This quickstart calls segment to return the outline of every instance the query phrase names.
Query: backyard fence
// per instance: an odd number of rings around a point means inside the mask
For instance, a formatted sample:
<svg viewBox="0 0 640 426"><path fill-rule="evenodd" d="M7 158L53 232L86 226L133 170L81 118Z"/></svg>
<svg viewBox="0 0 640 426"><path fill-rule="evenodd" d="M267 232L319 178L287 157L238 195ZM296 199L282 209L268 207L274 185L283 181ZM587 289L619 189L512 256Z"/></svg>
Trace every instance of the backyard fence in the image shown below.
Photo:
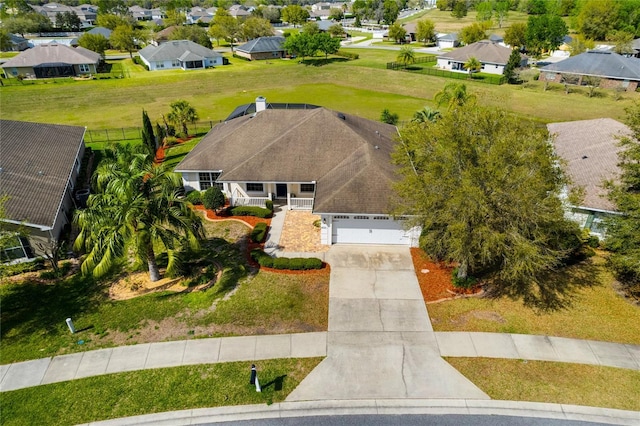
<svg viewBox="0 0 640 426"><path fill-rule="evenodd" d="M128 127L126 128L122 128L93 130L87 129L85 135L85 142L93 144L108 144L113 142L142 140L142 127ZM188 124L189 134L198 136L206 134L210 130L221 121L201 121Z"/></svg>
<svg viewBox="0 0 640 426"><path fill-rule="evenodd" d="M423 56L415 58L413 64L432 63L436 63L438 58L434 55L430 55L428 56ZM405 69L409 65L402 62L390 62L386 64L387 69L397 70L400 69Z"/></svg>
<svg viewBox="0 0 640 426"><path fill-rule="evenodd" d="M413 64L406 64L402 62L391 62L387 63L387 69L398 70L405 70L410 72L461 80L469 80L469 74L467 73L456 72L435 68L432 66L419 66L419 64L432 64L437 63L436 56L417 57ZM506 83L507 81L506 77L499 75L492 75L480 73L471 73L471 80L478 82L499 85Z"/></svg>
<svg viewBox="0 0 640 426"><path fill-rule="evenodd" d="M45 84L63 84L75 81L109 79L130 77L129 70L124 70L121 64L113 64L111 67L110 72L96 73L89 74L85 76L71 76L48 78L24 78L20 77L12 78L0 78L0 86L19 86Z"/></svg>

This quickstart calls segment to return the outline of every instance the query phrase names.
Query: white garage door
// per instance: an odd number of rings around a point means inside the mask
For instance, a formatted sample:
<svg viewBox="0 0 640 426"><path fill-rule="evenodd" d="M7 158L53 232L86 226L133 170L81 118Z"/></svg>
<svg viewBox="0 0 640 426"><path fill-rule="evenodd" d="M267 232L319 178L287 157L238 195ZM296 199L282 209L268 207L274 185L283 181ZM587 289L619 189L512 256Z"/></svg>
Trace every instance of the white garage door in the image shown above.
<svg viewBox="0 0 640 426"><path fill-rule="evenodd" d="M411 245L410 232L403 230L403 225L401 221L395 221L391 218L386 216L334 216L332 223L332 243L339 243L364 244L380 244Z"/></svg>

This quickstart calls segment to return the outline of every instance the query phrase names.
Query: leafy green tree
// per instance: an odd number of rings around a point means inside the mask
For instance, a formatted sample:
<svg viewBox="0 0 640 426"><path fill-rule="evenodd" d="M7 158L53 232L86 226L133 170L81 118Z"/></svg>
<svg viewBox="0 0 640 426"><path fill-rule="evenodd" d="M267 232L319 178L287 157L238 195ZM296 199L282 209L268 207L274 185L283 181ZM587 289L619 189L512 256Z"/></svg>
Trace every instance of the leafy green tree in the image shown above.
<svg viewBox="0 0 640 426"><path fill-rule="evenodd" d="M314 35L303 32L296 35L293 35L287 38L286 39L283 45L284 49L289 52L298 56L302 57L302 59L308 56L313 56L317 53L318 47Z"/></svg>
<svg viewBox="0 0 640 426"><path fill-rule="evenodd" d="M184 135L188 135L188 130L187 123L192 123L198 120L198 116L197 112L194 107L189 104L186 100L178 100L170 104L171 110L167 116L168 120L177 127L181 125Z"/></svg>
<svg viewBox="0 0 640 426"><path fill-rule="evenodd" d="M468 11L467 4L466 0L457 0L452 10L452 16L461 19L466 16Z"/></svg>
<svg viewBox="0 0 640 426"><path fill-rule="evenodd" d="M112 14L104 14L100 13L97 17L96 22L98 26L104 27L109 29L114 30L119 26L125 25L128 26L133 26L133 22L131 18L127 16Z"/></svg>
<svg viewBox="0 0 640 426"><path fill-rule="evenodd" d="M8 31L4 28L0 28L0 51L6 51L10 50L12 46L11 42L11 38Z"/></svg>
<svg viewBox="0 0 640 426"><path fill-rule="evenodd" d="M261 9L263 18L268 20L272 23L275 23L280 21L280 17L281 13L279 8L272 6L268 6Z"/></svg>
<svg viewBox="0 0 640 426"><path fill-rule="evenodd" d="M78 38L78 43L80 46L95 52L101 55L103 62L105 58L105 52L109 47L109 40L101 34L84 33L83 35Z"/></svg>
<svg viewBox="0 0 640 426"><path fill-rule="evenodd" d="M136 48L136 42L138 35L137 31L133 29L133 27L129 25L120 25L115 28L111 34L110 38L110 42L112 46L116 49L123 51L127 51L133 60L133 52Z"/></svg>
<svg viewBox="0 0 640 426"><path fill-rule="evenodd" d="M542 15L547 13L547 4L545 0L529 0L525 3L526 11L529 15Z"/></svg>
<svg viewBox="0 0 640 426"><path fill-rule="evenodd" d="M126 146L119 146L113 155L101 162L96 171L94 186L95 193L90 195L86 209L76 211L75 222L80 230L74 246L76 250L86 252L81 268L83 274L91 274L96 277L104 276L119 260L133 256L139 266L147 264L151 281L160 280L160 273L156 258L157 250L166 251L168 259L166 274L172 275L179 271L180 250L186 247L197 249L200 241L204 236L201 218L190 209L186 200L178 195L181 188L181 177L171 172L167 164L154 164L150 155L136 152Z"/></svg>
<svg viewBox="0 0 640 426"><path fill-rule="evenodd" d="M418 22L416 28L416 37L418 41L422 41L424 45L435 40L435 26L434 22L428 19L423 19Z"/></svg>
<svg viewBox="0 0 640 426"><path fill-rule="evenodd" d="M251 17L246 19L242 25L242 32L245 40L250 40L261 37L269 36L273 36L274 33L273 28L269 21L263 18Z"/></svg>
<svg viewBox="0 0 640 426"><path fill-rule="evenodd" d="M476 19L479 21L491 21L493 14L493 9L494 5L488 1L482 1L476 5Z"/></svg>
<svg viewBox="0 0 640 426"><path fill-rule="evenodd" d="M169 26L182 26L186 24L186 14L181 11L175 8L171 8L166 10L165 15L166 13L166 18L163 19L164 25Z"/></svg>
<svg viewBox="0 0 640 426"><path fill-rule="evenodd" d="M31 33L48 31L52 29L51 21L45 16L34 12L30 12L9 18L3 21L3 27L10 33L20 34L22 37L27 33Z"/></svg>
<svg viewBox="0 0 640 426"><path fill-rule="evenodd" d="M152 158L155 158L157 148L157 144L156 139L154 133L153 126L147 113L143 108L142 115L142 124L143 124L141 133L142 139L142 143L145 148Z"/></svg>
<svg viewBox="0 0 640 426"><path fill-rule="evenodd" d="M581 5L579 14L576 18L576 22L578 30L584 37L596 40L605 40L608 35L615 29L615 19L618 13L620 3L613 0L585 0ZM636 8L640 6L636 3Z"/></svg>
<svg viewBox="0 0 640 426"><path fill-rule="evenodd" d="M509 83L513 83L517 81L517 75L516 70L520 68L522 60L522 57L520 53L517 49L513 49L506 65L505 66L503 74L506 78Z"/></svg>
<svg viewBox="0 0 640 426"><path fill-rule="evenodd" d="M550 15L540 15L538 16L530 16L527 23L526 42L527 49L537 56L546 51L556 50L562 44L564 36L569 32L566 24L561 17Z"/></svg>
<svg viewBox="0 0 640 426"><path fill-rule="evenodd" d="M399 121L399 117L398 114L389 112L389 109L384 109L381 114L380 121L389 124L393 125L397 125Z"/></svg>
<svg viewBox="0 0 640 426"><path fill-rule="evenodd" d="M224 39L231 44L231 51L233 52L234 43L237 38L241 36L242 30L240 22L232 16L229 13L226 9L219 7L216 12L210 24L209 30L209 34L219 42L220 39Z"/></svg>
<svg viewBox="0 0 640 426"><path fill-rule="evenodd" d="M342 9L340 8L331 8L330 10L329 19L336 21L340 21L345 18L344 17L344 13Z"/></svg>
<svg viewBox="0 0 640 426"><path fill-rule="evenodd" d="M208 48L211 48L212 46L210 38L206 30L199 26L195 25L191 25L187 26L183 25L175 28L169 36L169 39L174 40L189 40Z"/></svg>
<svg viewBox="0 0 640 426"><path fill-rule="evenodd" d="M475 95L467 94L466 85L462 83L452 83L454 82L445 84L442 90L435 94L434 99L438 106L447 105L448 109L455 109L464 105L470 102L475 102Z"/></svg>
<svg viewBox="0 0 640 426"><path fill-rule="evenodd" d="M509 8L509 1L500 1L494 4L494 15L498 23L499 28L502 28L503 25L508 16Z"/></svg>
<svg viewBox="0 0 640 426"><path fill-rule="evenodd" d="M460 32L460 39L463 43L468 45L487 38L485 28L482 24L478 23L474 23L470 25L463 27Z"/></svg>
<svg viewBox="0 0 640 426"><path fill-rule="evenodd" d="M510 27L506 28L504 38L504 42L509 45L513 48L522 49L526 44L527 23L513 23Z"/></svg>
<svg viewBox="0 0 640 426"><path fill-rule="evenodd" d="M607 234L605 242L606 248L611 252L608 261L617 278L623 285L626 291L637 300L640 299L640 103L637 102L627 109L626 123L632 131L631 135L621 139L621 145L623 149L619 154L621 174L618 182L611 181L606 184L609 191L609 198L615 205L620 215L611 216L607 222Z"/></svg>
<svg viewBox="0 0 640 426"><path fill-rule="evenodd" d="M388 33L389 38L394 40L396 44L397 43L400 43L404 41L406 36L406 30L399 23L395 23L389 26Z"/></svg>
<svg viewBox="0 0 640 426"><path fill-rule="evenodd" d="M402 199L395 213L412 217L413 224L423 226L420 245L434 260L458 263L457 279L464 282L471 277L481 278L491 294L501 294L523 299L525 303L543 308L554 308L562 305L567 288L561 286L560 280L551 279L559 264L579 242L577 225L564 217L563 205L559 196L566 182L545 131L538 126L501 110L480 108L476 105L466 105L450 111L439 120L427 126L410 126L404 129L394 157L403 178L395 187Z"/></svg>
<svg viewBox="0 0 640 426"><path fill-rule="evenodd" d="M399 11L398 3L394 0L384 0L383 5L383 19L386 25L390 25L396 21L398 17Z"/></svg>
<svg viewBox="0 0 640 426"><path fill-rule="evenodd" d="M571 57L582 53L589 49L595 48L595 42L590 39L585 39L582 35L576 34L572 39L570 46L570 51Z"/></svg>
<svg viewBox="0 0 640 426"><path fill-rule="evenodd" d="M293 25L301 25L309 19L309 12L305 9L300 6L295 4L292 4L285 7L281 10L281 19L285 22L287 22Z"/></svg>
<svg viewBox="0 0 640 426"><path fill-rule="evenodd" d="M614 31L613 35L609 39L615 43L614 51L619 54L631 54L635 53L632 45L634 37L634 34L624 31Z"/></svg>
<svg viewBox="0 0 640 426"><path fill-rule="evenodd" d="M55 17L55 22L57 27L63 30L74 31L79 31L81 25L81 21L77 14L73 11L66 11L62 13L57 13Z"/></svg>
<svg viewBox="0 0 640 426"><path fill-rule="evenodd" d="M469 78L471 78L473 72L477 72L481 70L482 65L480 61L475 57L471 57L464 63L464 67L468 72Z"/></svg>
<svg viewBox="0 0 640 426"><path fill-rule="evenodd" d="M306 22L302 27L301 32L310 35L314 35L319 33L320 29L317 23L315 22Z"/></svg>
<svg viewBox="0 0 640 426"><path fill-rule="evenodd" d="M442 117L441 113L437 110L432 109L428 107L424 107L424 108L414 113L412 120L413 123L424 124L432 123L436 121Z"/></svg>
<svg viewBox="0 0 640 426"><path fill-rule="evenodd" d="M125 0L97 0L96 4L99 10L99 15L105 15L109 14L113 15L126 16L129 12L128 7Z"/></svg>
<svg viewBox="0 0 640 426"><path fill-rule="evenodd" d="M328 29L328 33L333 37L341 37L345 34L345 30L341 24L333 24L335 25L331 25Z"/></svg>
<svg viewBox="0 0 640 426"><path fill-rule="evenodd" d="M334 54L339 51L340 45L340 39L331 37L331 35L327 33L321 33L313 35L318 50L325 54L325 59L327 59L329 54Z"/></svg>
<svg viewBox="0 0 640 426"><path fill-rule="evenodd" d="M412 47L408 46L404 46L406 47L402 47L398 55L396 60L403 63L405 68L406 68L408 64L412 64L415 63L416 59L415 52Z"/></svg>

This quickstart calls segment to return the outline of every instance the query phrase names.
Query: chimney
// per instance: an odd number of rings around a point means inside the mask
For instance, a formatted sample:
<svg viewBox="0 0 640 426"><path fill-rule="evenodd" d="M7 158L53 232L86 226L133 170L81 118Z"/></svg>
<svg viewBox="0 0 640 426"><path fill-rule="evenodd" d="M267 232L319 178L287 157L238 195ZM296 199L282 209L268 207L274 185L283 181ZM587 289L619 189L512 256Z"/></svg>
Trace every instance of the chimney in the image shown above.
<svg viewBox="0 0 640 426"><path fill-rule="evenodd" d="M258 112L266 110L266 98L265 98L261 96L257 97L255 101L256 105L256 112Z"/></svg>

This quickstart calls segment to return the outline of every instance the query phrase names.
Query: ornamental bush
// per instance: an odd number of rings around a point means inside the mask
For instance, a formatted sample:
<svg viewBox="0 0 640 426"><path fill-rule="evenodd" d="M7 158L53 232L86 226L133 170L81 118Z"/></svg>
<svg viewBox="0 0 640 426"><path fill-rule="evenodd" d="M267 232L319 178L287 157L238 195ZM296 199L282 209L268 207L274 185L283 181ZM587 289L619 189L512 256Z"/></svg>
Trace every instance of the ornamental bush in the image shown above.
<svg viewBox="0 0 640 426"><path fill-rule="evenodd" d="M202 202L205 208L210 209L217 210L225 205L225 197L221 190L217 186L212 186L207 189L204 193L202 197Z"/></svg>
<svg viewBox="0 0 640 426"><path fill-rule="evenodd" d="M187 201L194 205L198 205L202 204L202 196L200 192L200 191L195 190L190 192L186 195L186 197Z"/></svg>
<svg viewBox="0 0 640 426"><path fill-rule="evenodd" d="M267 232L267 224L265 223L257 223L253 229L250 234L251 241L255 243L259 243L263 242L266 236Z"/></svg>
<svg viewBox="0 0 640 426"><path fill-rule="evenodd" d="M266 218L271 217L272 211L268 209L259 207L251 206L239 206L231 208L231 216L253 216L261 218Z"/></svg>
<svg viewBox="0 0 640 426"><path fill-rule="evenodd" d="M315 258L289 258L283 257L277 258L273 258L266 254L263 250L257 248L251 251L251 256L260 266L284 270L284 269L295 270L303 270L320 269L324 266L322 260Z"/></svg>

